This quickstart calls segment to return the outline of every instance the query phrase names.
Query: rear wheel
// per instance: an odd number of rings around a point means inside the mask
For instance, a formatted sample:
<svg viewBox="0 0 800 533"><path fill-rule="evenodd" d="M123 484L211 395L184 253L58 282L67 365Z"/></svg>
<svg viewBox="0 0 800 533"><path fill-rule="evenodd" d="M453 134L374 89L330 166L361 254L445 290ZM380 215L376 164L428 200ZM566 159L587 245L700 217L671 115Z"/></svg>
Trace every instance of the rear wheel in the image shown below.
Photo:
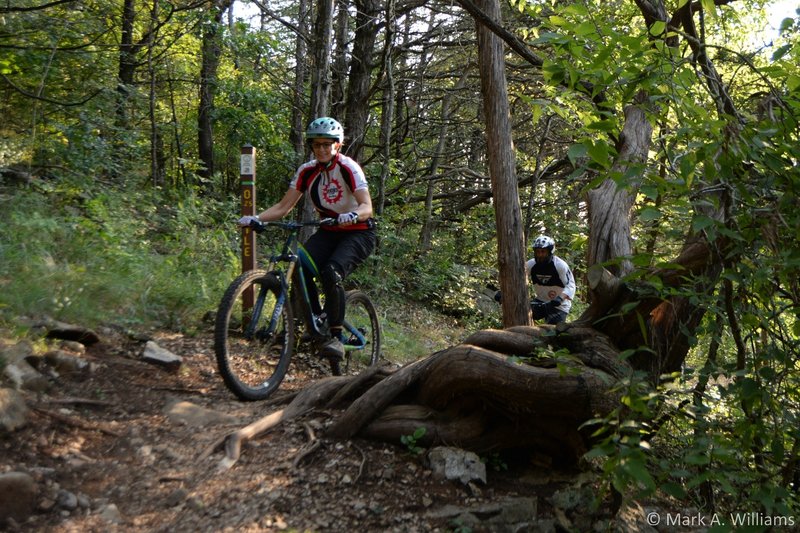
<svg viewBox="0 0 800 533"><path fill-rule="evenodd" d="M379 361L381 353L381 332L377 314L374 305L366 294L358 289L346 293L345 314L345 322L350 327L358 331L358 335L351 331L347 327L343 330L345 354L341 361L330 360L331 370L334 375L352 375L361 373L366 368L375 364Z"/></svg>
<svg viewBox="0 0 800 533"><path fill-rule="evenodd" d="M282 293L281 281L274 275L261 270L245 272L231 283L223 297L217 312L215 328L215 352L219 371L227 387L240 399L251 401L265 399L277 389L287 372L294 345L294 334L291 308L290 302L285 301L279 306L279 297ZM246 294L252 294L253 305L248 310L243 304Z"/></svg>

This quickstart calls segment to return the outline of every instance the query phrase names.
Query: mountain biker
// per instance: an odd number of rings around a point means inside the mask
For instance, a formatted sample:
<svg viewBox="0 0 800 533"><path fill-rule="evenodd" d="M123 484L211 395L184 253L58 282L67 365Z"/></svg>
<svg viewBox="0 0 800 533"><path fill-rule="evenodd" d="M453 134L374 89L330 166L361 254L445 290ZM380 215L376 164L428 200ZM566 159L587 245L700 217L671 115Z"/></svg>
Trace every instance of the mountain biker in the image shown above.
<svg viewBox="0 0 800 533"><path fill-rule="evenodd" d="M303 244L319 270L325 297L325 307L331 336L322 345L319 356L331 358L342 358L345 351L340 338L345 311L345 293L342 281L373 253L376 242L376 233L372 202L364 172L357 162L340 152L344 137L343 126L331 117L322 117L311 121L305 133L306 141L315 157L298 168L281 200L256 216L250 215L242 217L238 222L240 226L248 226L252 220L275 221L287 215L305 193L309 193L314 206L322 218L334 218L337 224L322 227Z"/></svg>
<svg viewBox="0 0 800 533"><path fill-rule="evenodd" d="M564 260L553 254L556 242L551 237L539 234L533 242L534 257L526 262L526 271L532 284L536 296L531 305L534 320L545 319L546 324L556 324L565 321L571 307L576 290L576 285L570 268Z"/></svg>
<svg viewBox="0 0 800 533"><path fill-rule="evenodd" d="M555 242L551 237L544 235L539 235L533 242L534 257L527 261L525 267L526 272L533 286L535 297L530 303L534 320L544 319L547 324L557 324L565 321L572 305L576 289L574 278L570 268L564 260L553 254ZM501 301L501 293L497 291L494 297L497 302Z"/></svg>

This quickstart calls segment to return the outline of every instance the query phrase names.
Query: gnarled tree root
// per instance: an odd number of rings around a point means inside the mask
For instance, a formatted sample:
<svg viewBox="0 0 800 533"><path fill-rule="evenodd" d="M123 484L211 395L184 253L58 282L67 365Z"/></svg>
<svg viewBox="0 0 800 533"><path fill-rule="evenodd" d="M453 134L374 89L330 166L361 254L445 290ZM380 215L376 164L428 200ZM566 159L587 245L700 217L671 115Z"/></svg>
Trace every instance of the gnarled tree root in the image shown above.
<svg viewBox="0 0 800 533"><path fill-rule="evenodd" d="M227 469L237 462L241 454L242 445L247 441L277 426L282 422L291 420L319 407L332 407L353 395L358 393L365 387L369 387L374 380L379 380L389 372L385 367L374 366L356 376L329 377L318 381L298 393L287 407L274 412L238 430L219 439L203 452L199 458L201 460L208 456L224 443L225 455L220 464L220 469Z"/></svg>
<svg viewBox="0 0 800 533"><path fill-rule="evenodd" d="M327 437L343 439L362 437L394 442L422 427L427 430L418 443L428 446L440 443L458 446L478 452L511 448L534 448L562 461L573 463L587 450L588 442L583 425L586 421L609 414L618 404L618 399L611 391L611 385L630 370L626 363L617 359L615 350L606 337L589 328L567 327L518 327L505 330L486 330L475 333L462 344L439 352L392 372L376 366L355 377L329 378L313 384L296 396L290 405L228 436L225 444L227 464L233 464L239 456L243 442L280 423L319 407L334 407L349 404L326 432ZM567 356L554 356L563 348Z"/></svg>

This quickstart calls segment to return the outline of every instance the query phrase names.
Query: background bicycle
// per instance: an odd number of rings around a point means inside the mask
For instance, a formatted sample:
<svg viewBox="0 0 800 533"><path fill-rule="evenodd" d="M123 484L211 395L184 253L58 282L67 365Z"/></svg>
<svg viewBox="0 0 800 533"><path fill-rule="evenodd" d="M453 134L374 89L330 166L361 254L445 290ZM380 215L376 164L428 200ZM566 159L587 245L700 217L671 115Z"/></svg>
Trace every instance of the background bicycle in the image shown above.
<svg viewBox="0 0 800 533"><path fill-rule="evenodd" d="M292 356L296 350L310 348L316 354L317 344L329 338L328 326L323 310L322 291L316 266L297 238L302 227L336 223L331 218L319 221L284 221L252 223L251 228L260 234L269 226L280 228L289 233L275 254L270 255L268 269L248 271L237 277L227 289L218 308L215 327L215 352L219 371L227 387L239 398L245 400L263 400L276 390L288 372ZM380 360L381 332L376 310L367 294L357 289L346 292L344 329L341 340L346 351L343 359L331 358L329 362L333 375L358 373Z"/></svg>

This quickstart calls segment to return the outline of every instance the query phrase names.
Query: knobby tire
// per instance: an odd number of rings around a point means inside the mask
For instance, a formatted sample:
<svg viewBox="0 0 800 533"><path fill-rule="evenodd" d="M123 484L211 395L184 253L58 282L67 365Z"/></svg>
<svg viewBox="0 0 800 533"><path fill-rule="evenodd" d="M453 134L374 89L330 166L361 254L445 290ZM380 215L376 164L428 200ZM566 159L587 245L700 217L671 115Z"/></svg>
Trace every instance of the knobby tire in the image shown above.
<svg viewBox="0 0 800 533"><path fill-rule="evenodd" d="M241 400L254 401L266 399L276 390L286 375L294 347L293 316L290 299L285 300L275 331L269 335L265 334L260 338L245 339L245 328L252 316L258 316L254 331L266 331L282 289L278 278L262 270L244 272L233 281L224 294L217 312L215 327L215 352L218 368L226 386ZM251 287L254 291L254 308L249 312L243 312L242 295ZM260 292L264 297L259 309Z"/></svg>
<svg viewBox="0 0 800 533"><path fill-rule="evenodd" d="M344 358L340 361L331 359L330 364L332 375L355 375L360 373L368 367L378 363L381 355L381 331L376 310L372 302L366 294L359 290L347 291L345 306L345 321L361 331L366 338L367 344L363 349L353 350L346 350ZM350 337L351 333L344 329L344 337ZM345 342L345 347L349 343Z"/></svg>

